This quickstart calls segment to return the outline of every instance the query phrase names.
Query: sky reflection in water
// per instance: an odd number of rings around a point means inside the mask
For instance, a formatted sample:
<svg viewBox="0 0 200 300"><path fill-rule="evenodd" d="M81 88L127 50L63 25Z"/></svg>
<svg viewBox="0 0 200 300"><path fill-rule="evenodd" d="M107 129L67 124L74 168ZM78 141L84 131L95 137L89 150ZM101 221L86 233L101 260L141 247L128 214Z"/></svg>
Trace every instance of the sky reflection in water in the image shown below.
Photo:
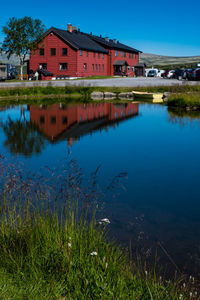
<svg viewBox="0 0 200 300"><path fill-rule="evenodd" d="M37 171L41 167L46 165L53 168L71 152L71 156L77 161L86 174L92 173L100 164L99 181L102 186L106 186L110 179L122 172L128 172L128 179L122 182L127 190L116 191L115 197L108 193L105 198L105 216L111 220L110 231L122 244L128 244L131 239L134 250L136 244L143 255L152 258L155 254L155 249L158 245L158 255L162 261L169 262L158 243L161 243L179 267L190 273L194 273L199 277L200 258L199 254L200 246L200 222L199 215L200 211L199 196L200 164L200 115L196 113L184 116L183 112L168 111L166 106L147 104L122 104L98 103L74 105L55 104L50 106L17 106L1 108L0 117L0 153L8 157L23 162L27 168Z"/></svg>

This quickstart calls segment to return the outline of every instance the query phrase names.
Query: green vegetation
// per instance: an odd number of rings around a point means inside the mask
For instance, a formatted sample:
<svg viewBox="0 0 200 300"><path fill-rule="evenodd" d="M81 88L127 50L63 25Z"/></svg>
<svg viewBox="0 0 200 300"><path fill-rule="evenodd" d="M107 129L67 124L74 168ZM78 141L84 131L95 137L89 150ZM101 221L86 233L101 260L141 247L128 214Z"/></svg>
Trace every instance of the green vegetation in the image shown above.
<svg viewBox="0 0 200 300"><path fill-rule="evenodd" d="M113 92L117 94L124 92L131 92L133 89L138 91L157 92L183 93L192 92L200 92L200 86L198 85L192 86L188 85L174 86L165 87L167 86L149 87L102 87L80 86L73 86L57 87L53 87L50 82L47 87L32 87L28 88L24 87L18 88L0 88L0 98L18 98L23 99L29 97L29 98L50 97L69 97L74 96L81 98L90 98L91 93L95 91L106 92Z"/></svg>
<svg viewBox="0 0 200 300"><path fill-rule="evenodd" d="M84 219L77 220L73 212L69 214L60 222L56 214L52 214L49 212L41 212L27 208L23 212L13 209L9 209L0 222L0 299L9 299L143 299L179 299L181 294L183 299L189 299L188 292L189 285L180 287L182 282L167 281L157 278L156 274L143 270L134 263L129 261L128 256L112 243L107 242L105 231L105 227L100 229L95 223L94 217L88 224Z"/></svg>
<svg viewBox="0 0 200 300"><path fill-rule="evenodd" d="M33 19L30 17L19 18L11 17L5 26L3 26L3 33L6 34L0 50L4 51L8 56L8 60L11 55L15 54L19 58L20 62L20 71L21 79L23 79L23 67L28 54L33 50L37 50L37 41L41 38L45 31L45 28L40 19Z"/></svg>
<svg viewBox="0 0 200 300"><path fill-rule="evenodd" d="M200 56L190 56L184 57L168 56L158 55L146 53L141 53L140 56L140 61L144 63L146 63L147 66L152 67L152 66L156 67L156 66L160 69L173 69L177 67L183 67L189 68L192 66L196 67L196 64L200 62Z"/></svg>
<svg viewBox="0 0 200 300"><path fill-rule="evenodd" d="M153 65L155 69L156 68L162 70L167 70L182 69L189 69L196 68L199 61L194 62L196 63L180 63L176 64L178 63L163 65ZM151 65L147 66L150 68L153 66Z"/></svg>
<svg viewBox="0 0 200 300"><path fill-rule="evenodd" d="M193 110L200 110L200 92L194 92L190 93L178 93L170 95L168 99L167 105L171 107L176 107Z"/></svg>
<svg viewBox="0 0 200 300"><path fill-rule="evenodd" d="M105 219L99 222L94 212L99 202L95 191L96 175L96 170L89 181L91 185L87 191L80 190L81 177L74 160L68 165L62 176L57 177L54 169L50 180L39 175L37 184L37 176L34 175L34 181L30 178L23 177L20 169L14 164L8 165L5 159L0 158L0 167L3 175L0 180L0 299L115 299L139 299L144 300L155 299L189 299L191 292L194 299L198 299L193 277L186 283L181 280L167 280L160 277L155 270L150 271L136 260L132 261L126 251L121 249L114 243L109 241L106 232L109 221ZM65 200L63 209L59 208L59 201ZM71 166L75 173L65 173ZM58 181L60 186L58 190Z"/></svg>

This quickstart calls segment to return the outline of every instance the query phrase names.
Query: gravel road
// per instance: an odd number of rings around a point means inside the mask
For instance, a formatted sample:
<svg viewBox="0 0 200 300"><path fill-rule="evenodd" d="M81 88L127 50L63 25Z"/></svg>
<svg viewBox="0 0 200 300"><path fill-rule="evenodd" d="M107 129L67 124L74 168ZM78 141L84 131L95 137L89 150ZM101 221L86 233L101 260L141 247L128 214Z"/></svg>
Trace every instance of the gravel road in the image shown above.
<svg viewBox="0 0 200 300"><path fill-rule="evenodd" d="M42 86L44 87L50 85L55 87L74 86L89 86L116 87L137 87L141 86L145 87L152 86L162 86L185 85L196 85L196 84L200 85L200 81L188 81L190 82L183 80L181 81L174 79L152 78L144 77L140 77L136 78L114 78L106 79L84 80L67 80L45 81L34 81L12 82L0 82L0 88L11 87L27 87Z"/></svg>

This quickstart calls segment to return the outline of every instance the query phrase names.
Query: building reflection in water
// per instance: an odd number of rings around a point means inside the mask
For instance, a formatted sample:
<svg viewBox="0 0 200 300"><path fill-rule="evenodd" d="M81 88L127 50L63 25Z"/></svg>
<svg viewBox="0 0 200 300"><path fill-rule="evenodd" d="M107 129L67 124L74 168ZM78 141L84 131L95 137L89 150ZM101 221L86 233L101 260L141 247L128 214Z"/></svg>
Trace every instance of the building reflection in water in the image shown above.
<svg viewBox="0 0 200 300"><path fill-rule="evenodd" d="M55 104L51 106L47 106L43 105L38 106L30 105L30 121L38 126L39 130L52 142L56 142L62 140L68 140L68 146L71 146L73 142L75 142L82 136L89 133L92 134L93 131L101 130L103 129L107 131L110 126L116 127L119 122L138 115L138 104L136 103L119 104L109 103L105 103L95 104L92 103L88 104L69 105L61 104Z"/></svg>

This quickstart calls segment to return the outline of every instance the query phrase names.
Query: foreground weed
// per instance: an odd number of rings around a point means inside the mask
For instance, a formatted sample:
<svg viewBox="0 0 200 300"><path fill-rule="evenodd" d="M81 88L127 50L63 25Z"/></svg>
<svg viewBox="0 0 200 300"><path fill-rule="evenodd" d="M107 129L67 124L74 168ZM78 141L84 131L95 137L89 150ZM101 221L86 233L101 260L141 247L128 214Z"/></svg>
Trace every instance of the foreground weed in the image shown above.
<svg viewBox="0 0 200 300"><path fill-rule="evenodd" d="M3 157L0 162L1 173L0 196L1 204L0 227L0 299L109 299L139 299L143 300L156 299L198 299L192 279L188 284L181 281L167 281L157 277L156 272L152 273L130 260L126 251L122 251L115 243L109 241L106 232L111 220L105 217L98 220L95 213L96 203L95 189L97 169L88 181L89 190L81 190L81 181L80 170L73 160L63 174L58 177L56 184L53 174L51 180L43 180L39 176L40 184L34 184L31 180L23 177L19 169L12 165L7 164ZM119 179L123 177L123 173L113 179L107 189L119 184ZM65 199L64 207L60 208L56 204L59 199Z"/></svg>

